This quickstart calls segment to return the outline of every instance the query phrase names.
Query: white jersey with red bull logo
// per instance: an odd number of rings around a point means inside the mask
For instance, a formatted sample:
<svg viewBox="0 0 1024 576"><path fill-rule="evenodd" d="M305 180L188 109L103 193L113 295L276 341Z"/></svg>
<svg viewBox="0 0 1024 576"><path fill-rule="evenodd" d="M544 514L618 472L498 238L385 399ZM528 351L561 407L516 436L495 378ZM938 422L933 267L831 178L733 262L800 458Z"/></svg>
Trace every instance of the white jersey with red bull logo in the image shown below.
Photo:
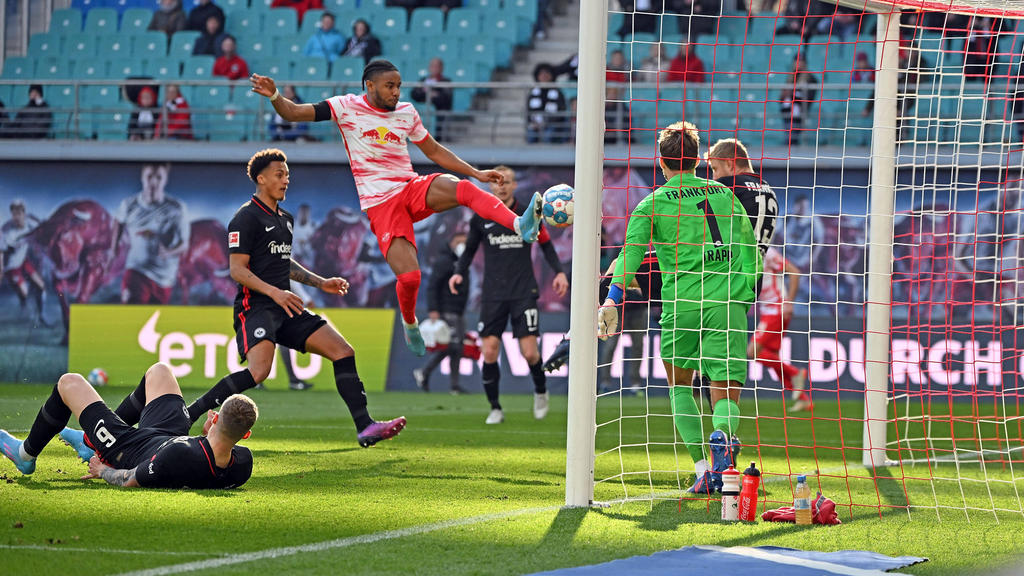
<svg viewBox="0 0 1024 576"><path fill-rule="evenodd" d="M364 211L387 200L400 191L405 183L419 175L412 168L406 140L418 143L427 138L428 134L416 109L409 103L399 102L394 111L382 110L371 106L364 95L349 94L331 97L327 101L331 108L334 119L342 133L356 185L360 203L360 208Z"/></svg>
<svg viewBox="0 0 1024 576"><path fill-rule="evenodd" d="M782 314L782 306L786 293L784 282L784 272L786 260L774 246L767 251L764 261L764 271L762 288L758 300L760 314L765 316Z"/></svg>

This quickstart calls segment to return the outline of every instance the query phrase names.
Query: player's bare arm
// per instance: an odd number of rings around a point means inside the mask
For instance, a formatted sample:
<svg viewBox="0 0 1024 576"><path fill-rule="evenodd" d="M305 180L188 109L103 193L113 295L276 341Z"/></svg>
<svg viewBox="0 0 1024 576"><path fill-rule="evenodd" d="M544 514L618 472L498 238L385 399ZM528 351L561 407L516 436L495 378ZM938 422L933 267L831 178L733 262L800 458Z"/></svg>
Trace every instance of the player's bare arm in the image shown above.
<svg viewBox="0 0 1024 576"><path fill-rule="evenodd" d="M88 479L101 478L111 485L125 487L139 487L136 477L136 468L128 469L115 469L102 463L98 456L94 455L89 462L89 473L81 478Z"/></svg>
<svg viewBox="0 0 1024 576"><path fill-rule="evenodd" d="M308 103L297 104L280 94L273 79L269 77L259 75L254 73L250 77L250 82L252 86L252 91L270 99L275 111L285 120L291 122L310 122L315 121L315 111L313 105Z"/></svg>
<svg viewBox="0 0 1024 576"><path fill-rule="evenodd" d="M301 314L304 308L301 298L289 291L280 289L269 284L258 277L248 267L250 258L249 254L230 254L229 267L231 278L243 286L263 294L269 297L286 311L290 318L295 314Z"/></svg>
<svg viewBox="0 0 1024 576"><path fill-rule="evenodd" d="M310 271L294 260L291 260L290 279L309 286L320 289L328 293L346 295L348 290L349 286L348 281L341 277L324 278Z"/></svg>
<svg viewBox="0 0 1024 576"><path fill-rule="evenodd" d="M426 139L416 144L428 159L444 169L471 177L484 182L500 184L504 182L504 175L494 170L478 170L460 158L444 146L439 143L429 134Z"/></svg>

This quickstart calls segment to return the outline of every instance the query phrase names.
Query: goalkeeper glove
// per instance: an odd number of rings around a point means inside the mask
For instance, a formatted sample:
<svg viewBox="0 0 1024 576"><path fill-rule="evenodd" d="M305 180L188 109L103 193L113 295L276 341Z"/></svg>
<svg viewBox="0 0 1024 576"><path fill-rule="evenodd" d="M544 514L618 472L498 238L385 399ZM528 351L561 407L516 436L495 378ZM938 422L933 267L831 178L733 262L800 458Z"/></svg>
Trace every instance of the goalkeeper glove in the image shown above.
<svg viewBox="0 0 1024 576"><path fill-rule="evenodd" d="M601 340L605 340L617 330L618 324L618 311L614 301L608 299L598 312L598 330L597 335Z"/></svg>

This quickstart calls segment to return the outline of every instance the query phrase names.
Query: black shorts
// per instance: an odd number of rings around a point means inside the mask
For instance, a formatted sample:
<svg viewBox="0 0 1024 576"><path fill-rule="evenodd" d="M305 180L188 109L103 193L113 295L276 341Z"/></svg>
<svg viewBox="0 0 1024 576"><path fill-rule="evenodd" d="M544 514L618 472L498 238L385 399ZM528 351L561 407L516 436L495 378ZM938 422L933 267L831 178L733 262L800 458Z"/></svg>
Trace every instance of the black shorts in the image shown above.
<svg viewBox="0 0 1024 576"><path fill-rule="evenodd" d="M505 301L484 301L481 305L481 311L478 329L481 337L502 335L508 322L511 320L513 331L513 335L516 339L531 335L535 336L539 335L539 318L536 298L524 298L524 299Z"/></svg>
<svg viewBox="0 0 1024 576"><path fill-rule="evenodd" d="M102 401L93 402L82 411L79 420L88 442L94 448L101 459L114 468L131 469L153 454L168 438L188 435L192 423L182 396L175 394L165 394L147 403L141 414L138 428L128 425Z"/></svg>
<svg viewBox="0 0 1024 576"><path fill-rule="evenodd" d="M236 332L236 341L240 358L245 361L248 350L264 339L305 354L307 339L327 322L323 318L306 310L296 316L288 317L283 308L275 304L271 306L251 309L246 311L236 308L234 312L234 328Z"/></svg>

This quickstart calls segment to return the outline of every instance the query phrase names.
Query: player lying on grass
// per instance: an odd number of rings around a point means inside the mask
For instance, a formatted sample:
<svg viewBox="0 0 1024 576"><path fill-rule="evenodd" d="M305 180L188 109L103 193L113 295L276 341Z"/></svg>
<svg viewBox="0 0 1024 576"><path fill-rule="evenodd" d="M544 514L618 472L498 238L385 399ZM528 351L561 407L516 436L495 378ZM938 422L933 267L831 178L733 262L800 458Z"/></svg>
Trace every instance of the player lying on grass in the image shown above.
<svg viewBox="0 0 1024 576"><path fill-rule="evenodd" d="M247 174L256 186L254 196L237 210L228 227L229 266L231 276L239 285L234 304L234 325L239 356L249 368L227 375L187 408L194 420L229 396L253 388L269 376L278 343L298 351L315 353L332 362L336 386L354 421L359 445L368 447L398 434L407 425L404 416L388 421L376 422L370 417L364 386L357 373L353 349L339 332L322 318L305 309L301 298L289 290L292 280L335 294L347 294L349 283L341 277L323 278L311 272L292 259L293 216L279 206L286 198L290 174L285 154L277 149L265 149L253 155L247 166Z"/></svg>
<svg viewBox="0 0 1024 576"><path fill-rule="evenodd" d="M355 181L361 209L366 212L381 250L397 279L396 292L404 324L406 345L418 356L425 356L426 348L414 313L421 279L413 223L460 205L467 207L480 216L513 230L529 243L538 239L542 202L541 194L535 193L522 216L518 216L497 198L466 180L447 174L435 173L421 176L412 170L407 141L412 141L432 161L445 170L469 176L484 182L502 183L502 174L494 170L478 170L435 141L423 125L416 109L409 103L399 101L402 79L397 67L385 60L373 60L365 66L362 77L365 93L335 96L318 103L297 104L279 94L273 79L255 74L250 77L253 91L269 98L276 112L288 122L334 121L341 132Z"/></svg>
<svg viewBox="0 0 1024 576"><path fill-rule="evenodd" d="M247 437L258 416L258 409L251 399L243 395L233 395L224 401L219 412L209 412L201 436L187 436L192 424L177 382L168 364L158 363L150 367L135 390L123 400L117 411L111 411L88 382L79 374L64 374L39 412L26 439L21 441L0 429L0 448L22 473L28 475L35 471L37 457L56 434L74 448L82 459L89 461L89 473L82 479L101 478L116 486L159 488L227 489L241 486L251 477L253 462L251 450L236 443ZM65 427L73 413L84 431ZM130 418L135 413L139 423L137 428L126 423L121 414Z"/></svg>
<svg viewBox="0 0 1024 576"><path fill-rule="evenodd" d="M662 131L659 138L660 165L667 182L640 202L628 219L624 246L617 259L609 293L598 313L598 337L605 339L617 330L619 306L651 243L655 250L662 279L661 352L668 378L675 425L695 464L697 481L690 491L707 495L721 486L721 473L732 459L732 437L740 424L738 400L746 374L746 314L755 297L756 282L761 268L760 252L745 210L730 189L714 181L700 179L694 175L699 161L699 137L694 125L680 121ZM705 460L700 412L690 387L695 369L711 378L714 432L710 436L711 466Z"/></svg>

